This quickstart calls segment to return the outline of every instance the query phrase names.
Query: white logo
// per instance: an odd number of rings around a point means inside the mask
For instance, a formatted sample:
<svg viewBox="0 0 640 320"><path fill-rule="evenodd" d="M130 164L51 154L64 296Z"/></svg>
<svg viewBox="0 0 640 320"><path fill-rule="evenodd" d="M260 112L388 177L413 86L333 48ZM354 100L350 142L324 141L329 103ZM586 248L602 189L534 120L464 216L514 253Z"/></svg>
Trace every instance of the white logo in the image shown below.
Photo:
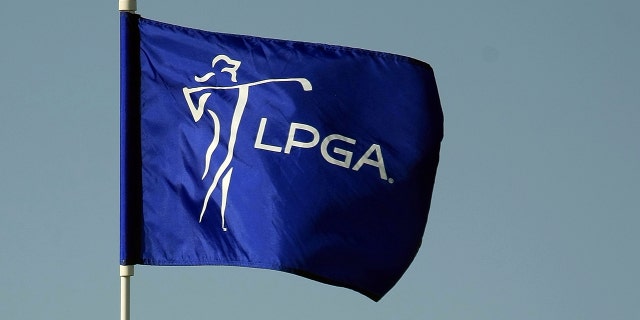
<svg viewBox="0 0 640 320"><path fill-rule="evenodd" d="M295 82L300 83L304 91L312 91L312 85L306 78L285 78L283 79L269 79L248 83L229 86L204 86L192 88L183 87L183 93L195 123L201 120L205 110L205 105L212 92L207 92L201 95L196 106L191 97L192 93L204 91L227 90L238 90L238 99L233 113L226 155L221 165L214 174L212 183L208 190L203 202L199 220L201 222L212 194L220 181L221 195L221 217L222 229L226 232L225 219L225 212L229 187L233 170L230 166L232 159L238 131L244 110L248 100L250 87L271 83L284 82ZM213 120L213 138L204 156L205 167L202 177L203 181L208 174L212 156L219 143L220 137L220 120L214 111L207 108L206 110ZM211 62L212 69L220 62L225 62L228 66L220 69L220 73L228 73L232 82L237 83L237 73L242 61L234 60L225 55L217 55ZM200 83L205 83L217 74L210 72L200 77L195 75L194 80Z"/></svg>
<svg viewBox="0 0 640 320"><path fill-rule="evenodd" d="M221 131L221 124L218 116L215 111L204 106L214 90L237 90L238 96L232 116L226 155L218 168L213 175L213 180L203 201L198 222L202 222L209 201L219 184L221 193L221 204L220 209L222 230L227 231L225 223L225 214L227 202L227 198L233 170L231 163L234 156L234 149L240 124L249 96L249 88L254 86L282 82L294 82L299 83L304 91L312 91L312 84L305 78L283 78L279 79L266 79L249 83L226 86L203 86L191 88L183 87L183 93L194 121L199 122L203 116L205 109L210 116L213 123L213 137L204 156L204 170L201 179L205 179L209 173L212 157L220 141ZM387 177L381 146L373 143L352 166L354 152L347 149L340 148L334 145L356 145L355 139L339 134L328 134L320 143L320 132L314 127L307 124L292 122L284 146L269 144L263 141L264 134L266 130L268 118L261 118L253 148L278 153L290 154L292 148L310 149L320 144L320 153L326 162L344 168L358 171L365 165L377 168L381 180L393 184L395 179ZM220 68L220 73L228 73L232 83L237 83L237 73L242 61L235 60L225 55L218 55L210 62L213 69L217 64L224 63L224 67ZM202 76L195 76L194 81L205 84L215 76L221 77L213 72L209 72ZM312 136L311 140L307 141L299 140L297 132L306 132L305 136ZM204 91L195 104L191 94Z"/></svg>

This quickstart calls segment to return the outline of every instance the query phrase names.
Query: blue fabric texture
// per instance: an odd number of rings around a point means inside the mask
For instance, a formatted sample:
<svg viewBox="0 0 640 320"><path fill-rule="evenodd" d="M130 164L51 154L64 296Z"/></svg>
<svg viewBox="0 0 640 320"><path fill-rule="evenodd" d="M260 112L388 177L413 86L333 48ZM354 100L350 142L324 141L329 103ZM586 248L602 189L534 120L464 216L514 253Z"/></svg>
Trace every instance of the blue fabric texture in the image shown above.
<svg viewBox="0 0 640 320"><path fill-rule="evenodd" d="M357 291L377 301L397 283L418 252L426 226L443 134L443 117L433 72L429 64L403 56L345 47L208 32L149 20L134 14L121 13L122 50L121 131L121 264L159 265L229 265L280 270Z"/></svg>

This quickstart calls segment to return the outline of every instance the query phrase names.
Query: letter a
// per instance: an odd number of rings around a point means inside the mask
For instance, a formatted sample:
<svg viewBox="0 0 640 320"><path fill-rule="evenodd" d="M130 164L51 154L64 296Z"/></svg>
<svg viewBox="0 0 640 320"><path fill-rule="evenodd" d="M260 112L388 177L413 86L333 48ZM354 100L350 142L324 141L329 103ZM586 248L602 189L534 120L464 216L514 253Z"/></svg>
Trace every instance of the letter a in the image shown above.
<svg viewBox="0 0 640 320"><path fill-rule="evenodd" d="M357 162L352 169L355 171L357 171L361 168L363 164L367 164L378 168L379 170L381 179L387 180L387 176L383 158L380 146L377 144L373 144L364 154ZM369 157L374 151L377 155L377 162L369 158Z"/></svg>

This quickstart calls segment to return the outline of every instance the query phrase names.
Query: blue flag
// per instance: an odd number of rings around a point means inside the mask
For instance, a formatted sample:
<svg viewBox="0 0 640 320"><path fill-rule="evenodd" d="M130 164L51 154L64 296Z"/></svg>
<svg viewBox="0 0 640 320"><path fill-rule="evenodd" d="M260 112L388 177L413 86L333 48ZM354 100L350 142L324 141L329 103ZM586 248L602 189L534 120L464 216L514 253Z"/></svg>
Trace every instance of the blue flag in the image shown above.
<svg viewBox="0 0 640 320"><path fill-rule="evenodd" d="M426 226L443 132L443 118L433 72L429 64L403 56L344 47L207 32L149 20L134 14L121 13L121 265L229 265L280 270L357 291L377 301L395 285L417 254Z"/></svg>

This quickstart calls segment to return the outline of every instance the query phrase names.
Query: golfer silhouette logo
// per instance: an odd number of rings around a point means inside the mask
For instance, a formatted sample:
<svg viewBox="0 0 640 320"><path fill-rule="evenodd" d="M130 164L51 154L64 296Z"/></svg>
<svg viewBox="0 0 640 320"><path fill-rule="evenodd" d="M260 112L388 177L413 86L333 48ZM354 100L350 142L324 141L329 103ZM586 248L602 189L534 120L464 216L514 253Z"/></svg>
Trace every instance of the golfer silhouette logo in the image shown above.
<svg viewBox="0 0 640 320"><path fill-rule="evenodd" d="M240 124L249 96L250 87L272 83L283 82L295 82L300 83L304 91L312 91L312 85L306 78L285 78L281 79L266 79L254 82L227 86L203 86L191 88L183 87L183 93L194 121L199 123L204 113L205 107L213 122L213 138L204 156L204 170L201 180L205 179L209 173L211 159L220 141L221 129L220 119L214 111L204 106L214 90L238 90L238 97L232 117L229 133L227 153L222 162L213 175L213 180L203 201L199 219L201 223L207 208L208 202L216 188L220 183L221 195L221 204L220 208L222 231L228 231L225 222L225 212L229 187L233 170L231 165L234 155L234 148ZM221 73L229 73L231 82L237 83L237 73L242 61L235 60L225 55L218 55L210 62L213 69L223 63L227 65L219 69ZM202 76L195 76L194 81L205 84L215 76L222 76L211 71ZM196 106L191 94L205 91L198 100Z"/></svg>

